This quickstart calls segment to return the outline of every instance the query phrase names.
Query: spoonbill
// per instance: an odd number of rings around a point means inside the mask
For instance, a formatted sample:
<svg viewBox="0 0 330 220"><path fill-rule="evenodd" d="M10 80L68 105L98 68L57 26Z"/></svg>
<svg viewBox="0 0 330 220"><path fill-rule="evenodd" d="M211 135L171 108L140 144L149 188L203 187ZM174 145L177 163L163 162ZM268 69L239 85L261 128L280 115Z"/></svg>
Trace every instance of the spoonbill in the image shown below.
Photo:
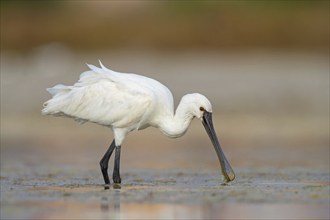
<svg viewBox="0 0 330 220"><path fill-rule="evenodd" d="M162 133L171 138L175 138L180 137L185 134L191 122L195 117L201 120L214 147L220 163L222 173L226 183L234 180L235 176L234 172L226 158L222 150L215 131L212 120L212 106L209 100L204 96L198 93L188 94L183 96L175 112L172 94L168 88L156 80L140 75L129 73L122 73L111 70L107 68L100 61L100 68L93 65L86 64L90 70L82 73L78 81L73 86L67 86L60 84L46 90L52 95L52 98L44 103L41 114L68 117L82 123L87 122L93 122L111 128L114 135L114 139L101 160L100 165L104 180L106 186L110 184L108 173L108 162L115 148L115 157L113 175L113 182L117 184L121 184L120 169L120 160L121 146L128 133L137 130L141 130L150 126L158 128Z"/></svg>

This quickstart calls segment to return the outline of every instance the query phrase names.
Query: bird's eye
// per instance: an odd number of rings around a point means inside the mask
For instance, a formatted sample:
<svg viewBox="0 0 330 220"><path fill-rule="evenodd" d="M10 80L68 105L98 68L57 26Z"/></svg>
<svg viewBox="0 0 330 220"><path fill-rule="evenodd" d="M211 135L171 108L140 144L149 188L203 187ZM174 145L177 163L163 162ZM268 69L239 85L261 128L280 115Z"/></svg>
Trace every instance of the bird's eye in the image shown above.
<svg viewBox="0 0 330 220"><path fill-rule="evenodd" d="M204 107L200 107L200 111L205 111Z"/></svg>

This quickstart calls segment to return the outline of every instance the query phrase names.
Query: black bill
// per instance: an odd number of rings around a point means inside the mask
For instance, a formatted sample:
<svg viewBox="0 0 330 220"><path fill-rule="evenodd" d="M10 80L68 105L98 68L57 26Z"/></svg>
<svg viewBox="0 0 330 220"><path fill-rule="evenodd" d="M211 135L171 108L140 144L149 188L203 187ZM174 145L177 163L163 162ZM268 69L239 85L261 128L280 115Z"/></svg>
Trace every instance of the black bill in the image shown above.
<svg viewBox="0 0 330 220"><path fill-rule="evenodd" d="M205 128L207 133L210 138L213 145L217 154L221 166L221 170L226 182L229 182L235 179L235 174L229 163L226 158L223 152L214 129L212 119L212 113L210 112L205 111L203 115L203 119L202 122Z"/></svg>

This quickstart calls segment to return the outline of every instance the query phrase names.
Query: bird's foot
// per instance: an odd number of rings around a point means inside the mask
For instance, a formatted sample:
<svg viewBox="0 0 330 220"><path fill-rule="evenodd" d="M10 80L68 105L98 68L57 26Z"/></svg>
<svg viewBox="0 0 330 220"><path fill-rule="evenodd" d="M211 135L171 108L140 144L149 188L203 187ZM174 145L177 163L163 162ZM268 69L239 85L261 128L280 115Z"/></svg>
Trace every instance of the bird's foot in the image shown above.
<svg viewBox="0 0 330 220"><path fill-rule="evenodd" d="M113 185L113 189L121 189L121 184L117 183L114 183Z"/></svg>
<svg viewBox="0 0 330 220"><path fill-rule="evenodd" d="M110 184L104 184L104 190L106 190L110 189Z"/></svg>
<svg viewBox="0 0 330 220"><path fill-rule="evenodd" d="M115 175L114 177L113 175L113 183L114 181L113 188L116 189L121 189L121 179L119 175Z"/></svg>

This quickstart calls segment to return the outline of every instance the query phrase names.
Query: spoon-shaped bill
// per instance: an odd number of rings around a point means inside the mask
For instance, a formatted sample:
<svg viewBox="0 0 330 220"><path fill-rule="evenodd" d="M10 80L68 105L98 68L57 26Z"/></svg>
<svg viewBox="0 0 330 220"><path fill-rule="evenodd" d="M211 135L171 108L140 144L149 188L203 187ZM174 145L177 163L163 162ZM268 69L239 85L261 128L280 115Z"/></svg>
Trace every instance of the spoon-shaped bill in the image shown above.
<svg viewBox="0 0 330 220"><path fill-rule="evenodd" d="M203 115L203 118L202 122L209 137L210 138L213 145L217 154L221 166L221 170L226 182L229 182L235 179L235 175L234 172L226 158L223 152L214 129L212 119L212 113L210 112L205 111Z"/></svg>

